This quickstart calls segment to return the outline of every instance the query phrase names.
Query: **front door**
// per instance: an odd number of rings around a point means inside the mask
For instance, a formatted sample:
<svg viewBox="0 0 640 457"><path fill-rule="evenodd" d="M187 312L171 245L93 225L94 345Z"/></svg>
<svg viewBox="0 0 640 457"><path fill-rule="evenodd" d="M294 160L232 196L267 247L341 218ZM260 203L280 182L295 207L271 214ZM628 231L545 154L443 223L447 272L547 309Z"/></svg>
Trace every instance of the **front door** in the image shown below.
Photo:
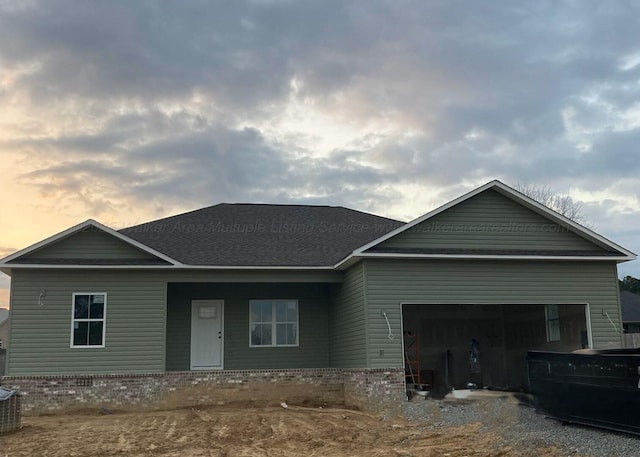
<svg viewBox="0 0 640 457"><path fill-rule="evenodd" d="M221 300L193 300L191 312L191 361L190 365L192 370L198 370L223 369L223 320L224 302Z"/></svg>

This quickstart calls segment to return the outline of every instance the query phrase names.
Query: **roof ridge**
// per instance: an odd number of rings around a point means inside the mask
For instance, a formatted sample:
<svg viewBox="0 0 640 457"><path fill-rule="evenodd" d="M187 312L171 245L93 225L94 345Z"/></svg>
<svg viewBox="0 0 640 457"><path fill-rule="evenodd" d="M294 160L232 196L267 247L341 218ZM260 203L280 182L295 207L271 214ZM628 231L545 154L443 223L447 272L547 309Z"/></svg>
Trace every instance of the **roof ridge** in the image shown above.
<svg viewBox="0 0 640 457"><path fill-rule="evenodd" d="M353 212L367 215L368 216L372 216L387 220L393 222L397 222L403 224L407 222L391 218L384 216L380 216L380 215L362 211L347 207L342 206L338 206L338 208L340 208Z"/></svg>
<svg viewBox="0 0 640 457"><path fill-rule="evenodd" d="M188 211L156 219L151 220L123 228L117 231L121 232L154 223L157 223L177 218L223 206L251 206L274 207L287 207L310 208L328 208L339 209L368 216L382 219L403 224L406 222L367 212L354 209L340 205L327 205L305 204L270 203L242 203L236 202L232 203L222 202L216 204Z"/></svg>
<svg viewBox="0 0 640 457"><path fill-rule="evenodd" d="M224 203L220 203L212 205L205 207L196 209L176 214L170 216L162 217L158 219L149 220L141 223L126 227L122 228L123 229L117 230L120 232L154 223L171 219L184 216L190 214L209 209L226 204Z"/></svg>

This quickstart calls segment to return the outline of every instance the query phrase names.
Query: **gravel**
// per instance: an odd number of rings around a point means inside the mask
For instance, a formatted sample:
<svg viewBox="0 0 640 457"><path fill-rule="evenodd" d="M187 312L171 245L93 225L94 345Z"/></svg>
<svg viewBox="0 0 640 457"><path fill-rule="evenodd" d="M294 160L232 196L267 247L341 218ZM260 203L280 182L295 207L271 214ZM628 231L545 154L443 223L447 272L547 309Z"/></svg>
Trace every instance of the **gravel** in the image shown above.
<svg viewBox="0 0 640 457"><path fill-rule="evenodd" d="M428 429L482 422L484 428L498 432L504 439L503 444L527 447L544 447L557 446L567 451L567 455L584 455L592 457L632 457L640 456L640 437L636 436L576 425L565 425L538 412L528 404L519 402L514 396L474 400L438 400L418 398L405 404L405 417L411 421L426 421Z"/></svg>

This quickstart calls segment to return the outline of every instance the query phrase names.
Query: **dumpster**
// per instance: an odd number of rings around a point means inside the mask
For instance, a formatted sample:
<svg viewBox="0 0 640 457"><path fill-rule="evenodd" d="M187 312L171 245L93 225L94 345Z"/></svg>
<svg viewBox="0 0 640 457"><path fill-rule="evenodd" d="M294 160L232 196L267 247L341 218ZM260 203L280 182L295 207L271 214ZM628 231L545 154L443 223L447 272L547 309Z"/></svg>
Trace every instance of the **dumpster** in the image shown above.
<svg viewBox="0 0 640 457"><path fill-rule="evenodd" d="M0 387L0 436L17 430L20 428L21 422L21 405L20 396L16 390L10 390Z"/></svg>
<svg viewBox="0 0 640 457"><path fill-rule="evenodd" d="M527 355L527 365L530 391L533 395L537 408L552 417L567 423L574 423L604 428L636 434L640 434L640 349L613 349L597 351L590 350L579 353L565 353L534 351L529 351Z"/></svg>

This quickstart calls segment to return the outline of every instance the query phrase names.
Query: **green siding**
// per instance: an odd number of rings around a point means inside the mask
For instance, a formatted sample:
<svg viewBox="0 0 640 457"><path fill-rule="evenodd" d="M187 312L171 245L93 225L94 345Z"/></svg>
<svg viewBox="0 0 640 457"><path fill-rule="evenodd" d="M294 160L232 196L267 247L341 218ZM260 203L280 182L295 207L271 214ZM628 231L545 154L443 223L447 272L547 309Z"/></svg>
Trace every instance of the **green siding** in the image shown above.
<svg viewBox="0 0 640 457"><path fill-rule="evenodd" d="M190 345L190 304L192 299L221 299L225 301L224 368L231 369L327 367L377 367L402 366L400 305L404 302L431 304L590 304L593 341L596 347L621 343L620 313L615 262L441 260L393 260L369 259L360 262L344 272L205 271L81 270L13 270L11 298L12 314L11 343L8 355L9 375L146 372L189 369ZM300 346L292 348L249 348L249 300L261 298L298 298L300 305ZM73 292L107 292L106 348L70 348L72 296ZM387 324L381 312L387 313L395 339L389 339ZM40 290L47 290L43 306L37 306ZM618 324L618 331L614 330L603 310Z"/></svg>
<svg viewBox="0 0 640 457"><path fill-rule="evenodd" d="M168 371L189 370L190 364L190 351L191 301L199 299L224 299L224 369L313 368L329 367L328 322L329 294L327 284L244 284L240 287L236 284L169 284L168 295L167 355L166 366ZM299 299L299 347L249 348L249 299L276 299L283 298Z"/></svg>
<svg viewBox="0 0 640 457"><path fill-rule="evenodd" d="M8 356L8 375L73 374L142 372L160 372L164 370L165 354L164 332L165 328L165 284L157 275L136 271L123 272L67 270L31 271L14 270L12 276L12 302L11 343ZM73 292L103 292L107 293L106 348L70 348L72 297ZM38 306L38 298L41 290L46 290L42 306Z"/></svg>
<svg viewBox="0 0 640 457"><path fill-rule="evenodd" d="M272 283L276 284L283 283L338 283L342 281L342 271L324 270L309 271L301 270L247 270L243 269L235 270L214 269L208 270L175 270L167 269L163 276L166 281L170 283L184 282L187 283Z"/></svg>
<svg viewBox="0 0 640 457"><path fill-rule="evenodd" d="M332 297L330 315L330 362L332 367L344 367L355 368L367 366L367 353L366 348L367 334L366 330L365 295L364 287L365 279L364 263L360 262L345 272L344 282L332 286L331 293Z"/></svg>
<svg viewBox="0 0 640 457"><path fill-rule="evenodd" d="M598 250L605 252L603 248L583 238L537 213L493 190L487 190L454 206L431 218L381 243L376 247L385 248L415 248L504 249L554 250Z"/></svg>
<svg viewBox="0 0 640 457"><path fill-rule="evenodd" d="M21 257L25 259L125 259L148 260L158 259L156 257L125 242L103 231L96 228L88 228L83 230L42 248ZM18 258L15 263L19 262Z"/></svg>
<svg viewBox="0 0 640 457"><path fill-rule="evenodd" d="M402 367L401 304L407 302L430 304L572 304L590 304L593 345L598 348L610 343L621 346L620 315L616 267L615 262L506 261L420 260L366 260L367 309L369 326L369 367ZM388 339L388 328L382 313L387 312L396 339ZM617 331L602 312L607 312L617 327Z"/></svg>

